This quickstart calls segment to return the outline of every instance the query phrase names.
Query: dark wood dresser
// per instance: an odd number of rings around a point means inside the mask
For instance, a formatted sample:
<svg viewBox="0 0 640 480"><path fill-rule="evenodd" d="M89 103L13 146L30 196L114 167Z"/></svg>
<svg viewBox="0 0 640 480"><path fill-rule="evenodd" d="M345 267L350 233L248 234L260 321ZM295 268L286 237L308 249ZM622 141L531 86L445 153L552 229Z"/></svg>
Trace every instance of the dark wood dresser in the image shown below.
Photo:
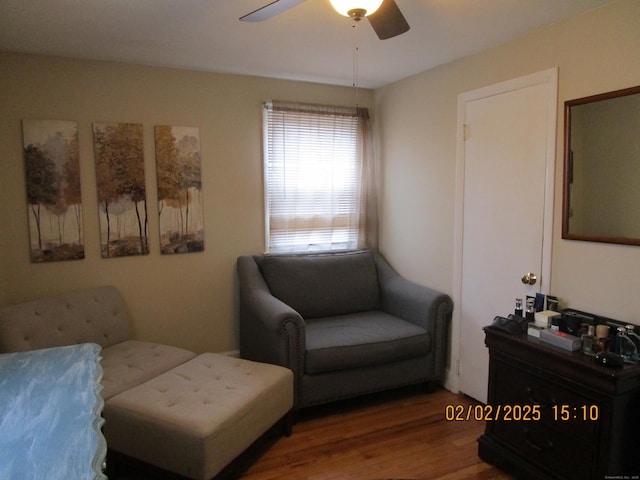
<svg viewBox="0 0 640 480"><path fill-rule="evenodd" d="M579 352L569 352L542 342L527 335L512 335L494 327L485 327L486 343L490 356L488 402L485 413L486 431L479 439L479 456L485 461L517 470L517 478L554 479L594 479L617 478L640 479L640 365L629 365L619 368L608 368L595 364L591 358Z"/></svg>

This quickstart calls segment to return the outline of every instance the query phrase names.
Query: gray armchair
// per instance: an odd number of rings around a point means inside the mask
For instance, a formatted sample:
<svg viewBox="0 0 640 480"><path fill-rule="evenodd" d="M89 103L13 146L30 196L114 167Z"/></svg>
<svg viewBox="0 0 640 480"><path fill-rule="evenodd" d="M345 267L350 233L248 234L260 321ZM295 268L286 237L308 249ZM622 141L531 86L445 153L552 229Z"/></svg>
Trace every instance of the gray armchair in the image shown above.
<svg viewBox="0 0 640 480"><path fill-rule="evenodd" d="M377 252L361 250L351 252L244 256L238 258L237 267L240 291L240 353L242 358L285 366L295 372L295 406L299 408L416 383L441 381L444 375L448 328L453 308L452 299L445 294L409 281L399 276Z"/></svg>

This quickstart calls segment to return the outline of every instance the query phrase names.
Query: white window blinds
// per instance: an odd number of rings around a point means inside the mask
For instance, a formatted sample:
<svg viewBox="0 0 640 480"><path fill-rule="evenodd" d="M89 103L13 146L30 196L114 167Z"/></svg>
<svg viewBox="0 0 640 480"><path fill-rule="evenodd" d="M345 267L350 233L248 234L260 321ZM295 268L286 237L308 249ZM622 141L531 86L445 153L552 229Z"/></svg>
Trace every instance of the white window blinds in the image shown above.
<svg viewBox="0 0 640 480"><path fill-rule="evenodd" d="M358 116L355 108L328 107L277 102L266 102L264 112L265 141L264 152L266 222L266 246L268 252L290 252L357 248L360 229L360 217L362 206L362 158L358 138Z"/></svg>

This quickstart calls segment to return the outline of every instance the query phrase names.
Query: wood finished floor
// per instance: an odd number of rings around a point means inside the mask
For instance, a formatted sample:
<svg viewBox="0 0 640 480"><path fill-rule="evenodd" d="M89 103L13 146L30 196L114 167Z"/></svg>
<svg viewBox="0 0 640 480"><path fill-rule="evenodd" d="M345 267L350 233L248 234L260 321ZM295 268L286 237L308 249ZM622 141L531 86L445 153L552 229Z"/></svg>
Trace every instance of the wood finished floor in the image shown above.
<svg viewBox="0 0 640 480"><path fill-rule="evenodd" d="M487 479L510 480L515 478L484 462L477 456L477 439L484 431L484 422L472 421L453 422L444 420L446 405L475 404L472 399L443 390L427 393L422 385L302 410L290 437L279 437L265 443L249 461L249 465L238 478L245 480L376 480L381 479L448 480ZM125 475L117 480L153 480L155 476Z"/></svg>
<svg viewBox="0 0 640 480"><path fill-rule="evenodd" d="M505 480L514 478L484 462L477 455L477 438L484 432L484 422L451 422L445 420L445 407L449 404L474 404L472 399L443 390L426 394L423 387L413 387L302 411L291 436L278 439L242 476L242 480L269 480L284 479L307 480L352 480L397 478L426 480L499 479Z"/></svg>

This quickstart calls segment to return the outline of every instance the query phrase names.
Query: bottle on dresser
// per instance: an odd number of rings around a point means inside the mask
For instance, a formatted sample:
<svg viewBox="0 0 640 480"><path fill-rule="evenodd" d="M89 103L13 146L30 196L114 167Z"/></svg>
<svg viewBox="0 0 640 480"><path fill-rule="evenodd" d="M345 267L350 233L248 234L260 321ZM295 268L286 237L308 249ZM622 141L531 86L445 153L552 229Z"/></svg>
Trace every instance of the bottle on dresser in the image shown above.
<svg viewBox="0 0 640 480"><path fill-rule="evenodd" d="M635 357L633 360L638 361L640 360L640 336L635 332L635 328L633 324L629 324L625 326L627 338L628 336L634 344L636 348L636 352Z"/></svg>
<svg viewBox="0 0 640 480"><path fill-rule="evenodd" d="M609 333L610 327L607 325L601 324L596 326L596 338L595 347L596 353L603 352L609 352Z"/></svg>

